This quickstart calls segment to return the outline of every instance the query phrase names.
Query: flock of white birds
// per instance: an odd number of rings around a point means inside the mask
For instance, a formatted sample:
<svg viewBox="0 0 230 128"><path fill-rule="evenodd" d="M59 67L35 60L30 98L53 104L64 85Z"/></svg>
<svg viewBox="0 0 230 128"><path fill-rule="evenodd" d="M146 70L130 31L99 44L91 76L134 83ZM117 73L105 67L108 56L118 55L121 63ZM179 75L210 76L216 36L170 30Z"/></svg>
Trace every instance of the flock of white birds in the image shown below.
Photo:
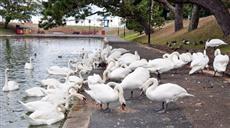
<svg viewBox="0 0 230 128"><path fill-rule="evenodd" d="M24 115L31 125L44 125L42 124L50 125L64 119L66 110L68 110L72 99L76 97L83 101L86 100L85 96L79 93L79 89L88 84L88 89L83 90L100 105L101 109L103 109L102 104L108 105L104 111L109 111L109 103L115 102L119 101L122 110L125 110L126 105L126 101L124 97L124 89L128 89L131 90L131 98L133 95L133 89L141 89L141 94L144 93L148 99L162 102L162 109L158 112L165 112L167 109L167 103L174 102L179 98L180 98L194 95L188 93L184 88L176 84L171 83L159 84L160 75L173 69L181 68L185 65L190 63L191 70L190 70L189 74L193 74L199 71L201 71L208 66L209 58L206 53L206 49L209 47L217 47L220 45L227 44L218 39L213 39L206 42L204 52L190 53L189 52L180 54L179 52L174 52L170 54L165 54L160 58L156 58L148 61L145 59L140 57L137 51L133 54L129 50L122 48L113 48L110 45L106 44L104 48L93 54L82 53L82 60L69 60L68 67L53 66L47 69L49 74L58 75L63 75L66 79L64 83L62 83L56 79L50 78L41 81L42 87L34 87L26 90L25 93L29 96L43 97L39 100L26 103L19 101L25 109L32 113L29 115ZM216 49L214 54L215 58L213 62L213 67L215 72L225 72L230 58L226 55L222 55L220 50ZM5 83L2 89L4 91L11 91L19 89L19 84L14 81L9 81L7 76L8 68L5 68ZM82 75L98 67L107 65L103 73L103 77L97 74L90 75L85 81ZM25 64L25 69L29 70L33 70L32 58L30 58L30 62ZM157 74L157 78L151 77L151 73ZM110 82L106 81L110 80Z"/></svg>

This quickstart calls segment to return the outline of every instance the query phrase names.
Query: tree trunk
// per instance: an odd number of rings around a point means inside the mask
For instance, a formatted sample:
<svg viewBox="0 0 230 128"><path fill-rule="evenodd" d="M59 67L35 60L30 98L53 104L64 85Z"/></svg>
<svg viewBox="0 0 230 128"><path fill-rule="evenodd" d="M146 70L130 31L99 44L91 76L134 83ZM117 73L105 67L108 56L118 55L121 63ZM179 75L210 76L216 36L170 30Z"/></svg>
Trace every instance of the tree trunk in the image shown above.
<svg viewBox="0 0 230 128"><path fill-rule="evenodd" d="M226 36L230 35L230 15L227 8L226 8L221 0L176 0L173 2L180 3L190 3L197 4L207 9L215 16L217 21L221 28L225 36Z"/></svg>
<svg viewBox="0 0 230 128"><path fill-rule="evenodd" d="M8 27L8 23L9 25L10 19L8 18L5 19L4 28L7 29Z"/></svg>
<svg viewBox="0 0 230 128"><path fill-rule="evenodd" d="M149 28L149 24L145 19L143 16L139 15L136 20L144 27L144 31L147 36L149 32L150 33L153 33L154 31L152 26L150 23L150 30Z"/></svg>
<svg viewBox="0 0 230 128"><path fill-rule="evenodd" d="M175 7L175 32L181 30L183 27L183 4L176 4Z"/></svg>
<svg viewBox="0 0 230 128"><path fill-rule="evenodd" d="M194 4L193 7L192 14L188 29L189 32L193 30L197 29L199 22L199 11L200 9L198 5Z"/></svg>

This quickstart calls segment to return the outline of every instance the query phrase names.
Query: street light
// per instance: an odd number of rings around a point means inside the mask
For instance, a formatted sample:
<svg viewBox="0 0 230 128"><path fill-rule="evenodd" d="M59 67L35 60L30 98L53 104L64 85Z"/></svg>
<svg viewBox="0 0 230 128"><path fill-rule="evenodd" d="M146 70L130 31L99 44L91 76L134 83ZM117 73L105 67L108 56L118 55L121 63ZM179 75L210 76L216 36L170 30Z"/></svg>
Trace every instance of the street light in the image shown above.
<svg viewBox="0 0 230 128"><path fill-rule="evenodd" d="M151 32L150 34L151 26L151 15L152 9L151 11L152 4L152 0L149 0L149 15L148 20L149 26L148 30L149 28L148 35L148 44L150 47L151 44L151 40L150 42L151 38Z"/></svg>

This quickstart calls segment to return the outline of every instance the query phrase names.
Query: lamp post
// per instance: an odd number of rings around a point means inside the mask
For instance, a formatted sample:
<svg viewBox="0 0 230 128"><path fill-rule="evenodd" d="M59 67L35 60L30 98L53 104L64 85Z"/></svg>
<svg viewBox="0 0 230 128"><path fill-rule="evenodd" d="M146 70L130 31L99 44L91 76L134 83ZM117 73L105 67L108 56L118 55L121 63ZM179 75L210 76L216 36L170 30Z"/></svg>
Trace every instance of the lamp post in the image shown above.
<svg viewBox="0 0 230 128"><path fill-rule="evenodd" d="M149 0L149 13L148 20L149 26L148 30L149 28L148 33L148 44L150 47L151 43L151 31L150 33L151 27L151 16L152 8L151 10L152 6L152 0Z"/></svg>

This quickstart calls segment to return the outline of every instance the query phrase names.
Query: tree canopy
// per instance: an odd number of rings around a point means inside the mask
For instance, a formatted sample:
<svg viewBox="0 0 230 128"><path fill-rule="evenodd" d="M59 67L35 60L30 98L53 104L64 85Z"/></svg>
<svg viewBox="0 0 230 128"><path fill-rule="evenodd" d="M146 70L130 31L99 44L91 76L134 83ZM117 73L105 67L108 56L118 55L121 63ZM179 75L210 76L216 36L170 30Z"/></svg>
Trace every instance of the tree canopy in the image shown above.
<svg viewBox="0 0 230 128"><path fill-rule="evenodd" d="M0 0L0 14L5 20L5 27L6 29L8 25L11 20L28 21L30 21L32 15L36 14L38 7L38 3L37 3L33 0Z"/></svg>

